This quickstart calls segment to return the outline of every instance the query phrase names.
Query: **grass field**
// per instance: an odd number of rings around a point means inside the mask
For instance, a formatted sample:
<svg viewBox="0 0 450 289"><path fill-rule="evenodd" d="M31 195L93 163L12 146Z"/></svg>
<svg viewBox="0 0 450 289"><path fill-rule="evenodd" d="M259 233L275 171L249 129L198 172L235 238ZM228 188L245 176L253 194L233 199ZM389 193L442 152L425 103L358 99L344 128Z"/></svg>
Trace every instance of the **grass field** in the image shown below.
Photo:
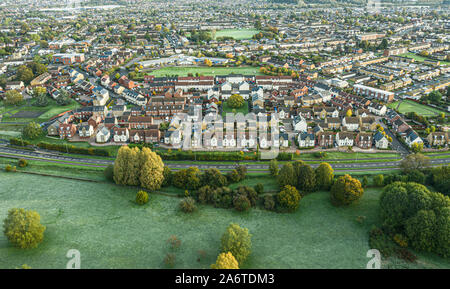
<svg viewBox="0 0 450 289"><path fill-rule="evenodd" d="M53 99L49 99L49 104L44 107L35 106L34 104L35 100L31 100L28 105L25 101L22 105L16 106L7 105L0 109L0 113L9 112L4 115L2 121L6 121L13 122L15 121L20 122L26 122L33 121L42 122L46 121L55 116L65 111L72 110L82 106L74 100L71 100L71 103L65 106L61 106L57 104ZM36 118L14 117L14 113L15 114L21 112L33 112L42 113Z"/></svg>
<svg viewBox="0 0 450 289"><path fill-rule="evenodd" d="M324 192L314 193L303 198L298 211L292 214L274 213L254 208L249 213L239 213L233 210L218 209L210 206L200 206L198 211L190 216L178 211L178 198L151 194L149 204L140 207L134 204L136 189L117 186L112 184L80 182L64 179L0 172L0 220L4 219L9 209L15 207L37 210L46 229L44 241L38 248L24 251L12 247L3 234L0 234L0 268L16 268L26 263L33 268L65 268L68 260L65 256L69 249L78 249L81 254L81 268L164 268L163 257L170 252L165 240L175 234L183 243L176 253L175 268L207 268L214 262L219 251L221 235L231 221L249 229L252 235L252 254L242 268L364 268L369 259L365 255L369 248L367 232L378 219L377 208L379 189L368 189L359 204L346 208L335 208L330 203L328 193ZM409 264L396 260L389 260L383 267L408 268L450 268L449 262L436 256L419 254L418 264ZM205 250L206 256L199 260L198 250ZM356 221L357 216L366 216L362 224Z"/></svg>
<svg viewBox="0 0 450 289"><path fill-rule="evenodd" d="M429 116L434 116L438 115L443 112L437 109L424 105L415 102L410 100L403 100L400 105L398 109L400 113L416 112L418 115ZM397 106L399 102L394 102L387 105L391 108L397 108Z"/></svg>
<svg viewBox="0 0 450 289"><path fill-rule="evenodd" d="M255 29L223 29L225 30L220 30L216 31L215 38L222 37L232 37L236 40L239 40L250 39L256 34L260 32L259 30Z"/></svg>
<svg viewBox="0 0 450 289"><path fill-rule="evenodd" d="M190 72L194 75L198 73L205 76L224 75L230 74L232 73L236 74L253 75L262 75L258 68L254 67L205 67L199 66L201 67L166 67L149 72L148 74L158 77L169 75L187 76Z"/></svg>
<svg viewBox="0 0 450 289"><path fill-rule="evenodd" d="M432 59L425 57L422 56L414 53L403 53L405 54L400 54L400 56L411 58L415 60L415 61L422 62L427 59L433 60ZM450 62L446 61L440 61L441 65L445 66L450 65Z"/></svg>
<svg viewBox="0 0 450 289"><path fill-rule="evenodd" d="M249 113L248 104L248 103L249 102L245 101L243 106L239 108L236 108L236 109L229 107L227 102L225 101L223 104L222 109L223 107L222 116L224 116L225 117L227 113L232 113L234 109L236 113L242 113L245 115Z"/></svg>

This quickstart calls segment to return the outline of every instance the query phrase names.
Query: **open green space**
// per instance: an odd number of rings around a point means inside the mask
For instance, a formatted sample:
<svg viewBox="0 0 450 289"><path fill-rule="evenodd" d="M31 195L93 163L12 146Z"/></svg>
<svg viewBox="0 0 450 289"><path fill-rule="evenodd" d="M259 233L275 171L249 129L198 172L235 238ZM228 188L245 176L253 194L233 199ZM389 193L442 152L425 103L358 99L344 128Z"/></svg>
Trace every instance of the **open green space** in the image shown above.
<svg viewBox="0 0 450 289"><path fill-rule="evenodd" d="M89 180L100 181L106 181L103 173L104 169L103 167L91 167L71 165L63 163L58 163L46 162L39 160L27 160L28 164L26 167L22 168L18 166L18 159L14 158L8 158L0 157L0 170L3 170L6 165L16 166L18 172L43 174L56 176L67 177Z"/></svg>
<svg viewBox="0 0 450 289"><path fill-rule="evenodd" d="M222 37L232 37L236 40L239 40L250 39L256 34L260 32L260 30L254 29L224 29L222 30L217 30L215 34L215 38Z"/></svg>
<svg viewBox="0 0 450 289"><path fill-rule="evenodd" d="M415 60L415 61L422 62L427 59L431 60L435 60L434 59L428 58L414 53L408 52L409 53L400 54L400 56L405 57L411 58ZM450 65L450 62L446 61L440 61L440 64L444 66Z"/></svg>
<svg viewBox="0 0 450 289"><path fill-rule="evenodd" d="M379 152L375 153L353 152L345 152L327 151L323 151L326 152L326 156L323 161L331 160L346 159L356 159L354 160L365 158L400 158L400 154L396 153L389 153ZM294 155L294 159L313 160L321 160L315 156L314 153L302 153L301 150L299 155Z"/></svg>
<svg viewBox="0 0 450 289"><path fill-rule="evenodd" d="M297 213L275 213L257 209L242 213L232 210L214 208L210 206L199 206L199 210L190 216L178 211L179 198L151 194L149 203L141 207L135 204L134 200L137 189L110 184L83 182L57 178L0 172L0 220L4 219L9 208L19 207L38 211L46 228L44 242L36 249L20 250L11 246L3 234L0 235L0 268L15 268L25 264L35 268L64 268L69 260L65 256L68 250L76 249L81 252L81 268L164 268L163 258L170 251L166 241L172 234L182 241L181 247L175 252L176 257L175 268L209 268L219 254L220 238L229 223L234 222L249 229L253 242L252 254L242 268L364 268L369 260L366 256L368 245L368 231L378 220L378 200L381 189L367 189L360 203L346 208L338 208L331 205L327 192L312 193L303 198ZM449 268L449 262L434 255L418 254L418 263L410 264L396 259L385 261L382 267L409 268ZM199 260L198 250L204 250L207 255ZM355 221L358 216L365 216L363 223Z"/></svg>
<svg viewBox="0 0 450 289"><path fill-rule="evenodd" d="M166 67L158 69L151 71L146 74L157 76L155 77L162 77L168 75L188 76L188 74L196 75L197 73L201 75L208 76L223 75L232 74L257 75L262 75L262 74L257 67L250 67L246 66L240 67L208 67L201 66L197 67Z"/></svg>
<svg viewBox="0 0 450 289"><path fill-rule="evenodd" d="M246 102L245 100L244 103L240 108L234 108L230 107L226 101L225 101L222 106L223 112L222 110L222 115L225 116L226 116L227 113L234 113L232 112L238 113L242 113L245 115L249 113L248 104L247 100Z"/></svg>
<svg viewBox="0 0 450 289"><path fill-rule="evenodd" d="M399 112L404 114L407 113L411 112L415 112L419 115L428 116L436 116L443 112L443 111L440 110L435 108L420 104L410 100L403 100L398 108ZM387 106L393 109L397 108L399 101L391 103Z"/></svg>
<svg viewBox="0 0 450 289"><path fill-rule="evenodd" d="M27 122L31 121L42 122L46 121L55 116L63 112L81 107L79 103L74 100L71 100L71 103L65 106L61 106L56 103L53 99L49 99L48 105L44 107L36 106L34 99L28 101L24 101L22 105L14 106L10 105L6 105L0 108L0 114L4 113L2 121L7 122ZM40 112L41 114L36 118L30 117L32 118L20 117L14 117L14 113L15 114L20 112Z"/></svg>

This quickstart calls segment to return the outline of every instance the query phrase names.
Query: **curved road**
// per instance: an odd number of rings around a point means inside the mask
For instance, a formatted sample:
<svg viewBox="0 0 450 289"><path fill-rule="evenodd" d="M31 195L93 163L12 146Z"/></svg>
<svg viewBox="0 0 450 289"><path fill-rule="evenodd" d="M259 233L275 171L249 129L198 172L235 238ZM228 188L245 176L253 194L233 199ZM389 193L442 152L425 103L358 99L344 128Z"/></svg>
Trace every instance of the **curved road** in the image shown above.
<svg viewBox="0 0 450 289"><path fill-rule="evenodd" d="M22 158L30 160L36 159L41 161L91 167L105 167L110 164L114 164L114 160L95 158L85 158L69 156L51 152L43 151L31 151L0 146L0 157L18 158ZM364 170L388 170L399 167L401 161L383 161L382 157L379 162L374 162L372 158L372 162L344 163L329 163L335 169ZM167 163L166 165L173 169L182 169L194 166L200 169L216 168L220 170L230 170L236 167L237 162L229 162L229 164L217 164L209 162L198 162L193 163ZM268 170L269 165L256 162L253 164L246 164L248 171L261 171ZM450 164L450 158L435 158L430 160L430 164L433 165ZM310 165L315 168L318 164L314 164ZM443 152L442 156L449 155ZM338 161L346 161L344 160L335 160ZM330 162L333 160L325 160ZM360 161L364 159L359 159Z"/></svg>

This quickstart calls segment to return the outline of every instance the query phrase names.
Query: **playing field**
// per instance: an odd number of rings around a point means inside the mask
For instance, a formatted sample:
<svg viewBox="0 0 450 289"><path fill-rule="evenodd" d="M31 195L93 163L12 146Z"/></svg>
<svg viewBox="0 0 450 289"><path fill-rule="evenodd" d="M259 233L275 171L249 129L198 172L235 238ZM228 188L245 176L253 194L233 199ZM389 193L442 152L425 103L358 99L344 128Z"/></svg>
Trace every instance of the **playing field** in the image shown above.
<svg viewBox="0 0 450 289"><path fill-rule="evenodd" d="M232 37L236 40L239 40L250 39L256 34L260 32L259 30L255 29L223 29L225 30L220 30L216 31L215 38L220 37Z"/></svg>
<svg viewBox="0 0 450 289"><path fill-rule="evenodd" d="M196 75L197 73L201 75L208 76L233 74L256 75L262 75L257 67L253 67L166 67L159 69L147 73L153 75L157 77L177 75L180 76L188 76L188 74Z"/></svg>
<svg viewBox="0 0 450 289"><path fill-rule="evenodd" d="M200 206L196 213L186 215L178 210L179 198L152 194L147 205L139 206L134 203L137 188L128 188L105 183L90 183L50 177L35 176L18 173L6 173L2 171L0 175L0 221L6 217L8 209L18 207L35 210L40 213L42 222L46 227L44 242L36 249L22 250L12 247L4 235L0 232L0 268L16 268L26 263L33 268L65 268L67 261L66 254L69 249L78 249L81 254L81 268L165 268L163 259L170 250L166 241L172 234L182 241L181 247L175 252L176 257L175 268L208 268L215 260L219 252L221 235L230 223L234 222L249 229L252 236L252 254L242 268L365 268L368 261L366 255L368 248L368 231L377 220L379 189L368 189L359 204L348 208L338 208L331 206L328 192L313 193L303 198L298 211L292 214L274 213L258 209L243 213L227 209L218 209L211 206ZM389 266L402 267L450 268L449 262L433 255L419 255L419 261L416 265L389 261ZM363 224L356 221L357 216L365 216ZM199 250L203 250L206 256L199 258Z"/></svg>
<svg viewBox="0 0 450 289"><path fill-rule="evenodd" d="M418 115L429 116L434 116L439 115L442 111L439 110L425 105L420 104L410 100L402 100L398 109L400 113L416 112ZM388 105L391 108L397 108L399 102L395 102Z"/></svg>

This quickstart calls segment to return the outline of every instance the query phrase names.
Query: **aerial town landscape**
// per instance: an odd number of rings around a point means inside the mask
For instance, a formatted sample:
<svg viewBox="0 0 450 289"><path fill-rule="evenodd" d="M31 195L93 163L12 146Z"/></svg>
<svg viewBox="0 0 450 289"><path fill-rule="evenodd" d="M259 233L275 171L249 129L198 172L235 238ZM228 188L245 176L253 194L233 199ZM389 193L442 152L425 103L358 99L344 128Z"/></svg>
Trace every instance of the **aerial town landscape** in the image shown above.
<svg viewBox="0 0 450 289"><path fill-rule="evenodd" d="M450 2L446 0L353 0L345 1L323 0L176 0L0 0L0 261L0 269L190 269L337 269L341 268L426 269L450 269Z"/></svg>

